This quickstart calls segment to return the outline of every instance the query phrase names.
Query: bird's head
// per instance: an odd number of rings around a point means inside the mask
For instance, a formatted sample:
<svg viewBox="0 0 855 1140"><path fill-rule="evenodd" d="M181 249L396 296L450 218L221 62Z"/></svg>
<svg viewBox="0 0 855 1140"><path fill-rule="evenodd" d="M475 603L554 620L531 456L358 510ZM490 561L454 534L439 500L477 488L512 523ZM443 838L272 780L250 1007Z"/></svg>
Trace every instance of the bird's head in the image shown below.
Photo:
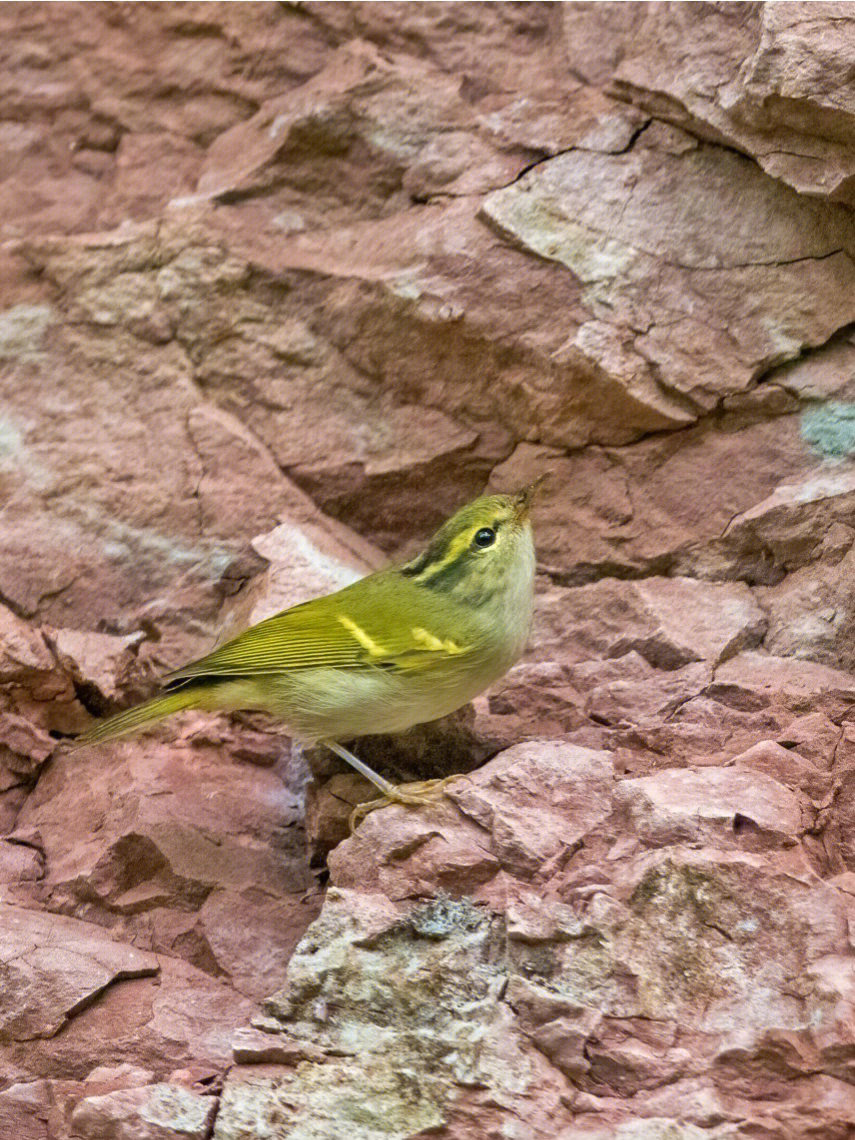
<svg viewBox="0 0 855 1140"><path fill-rule="evenodd" d="M514 493L483 496L465 505L443 524L430 541L425 551L402 568L403 574L426 588L451 595L460 601L477 604L530 589L534 571L534 553L529 513L533 498L543 477Z"/></svg>

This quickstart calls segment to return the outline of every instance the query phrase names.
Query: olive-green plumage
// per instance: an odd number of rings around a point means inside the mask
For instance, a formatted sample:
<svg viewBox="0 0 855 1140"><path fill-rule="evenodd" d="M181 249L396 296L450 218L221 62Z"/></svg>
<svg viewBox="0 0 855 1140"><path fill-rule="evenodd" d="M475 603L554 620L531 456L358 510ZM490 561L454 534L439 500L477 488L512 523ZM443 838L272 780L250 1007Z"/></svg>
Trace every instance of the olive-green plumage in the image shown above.
<svg viewBox="0 0 855 1140"><path fill-rule="evenodd" d="M423 553L409 563L372 574L339 591L290 608L254 626L206 656L179 669L166 679L164 694L96 725L79 740L91 744L129 733L183 709L228 710L259 707L280 717L293 736L304 742L335 742L366 734L393 732L442 716L463 705L506 672L523 651L531 620L534 556L528 512L535 484L514 495L484 496L464 506L442 526Z"/></svg>

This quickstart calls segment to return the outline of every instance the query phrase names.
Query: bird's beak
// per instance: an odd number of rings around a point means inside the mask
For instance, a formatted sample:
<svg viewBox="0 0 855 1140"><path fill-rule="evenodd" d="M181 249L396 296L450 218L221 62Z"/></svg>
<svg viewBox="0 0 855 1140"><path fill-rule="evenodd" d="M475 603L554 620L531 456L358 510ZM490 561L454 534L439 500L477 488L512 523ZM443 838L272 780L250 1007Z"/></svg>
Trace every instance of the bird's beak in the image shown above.
<svg viewBox="0 0 855 1140"><path fill-rule="evenodd" d="M532 502L537 491L548 476L548 472L542 474L530 483L518 491L514 496L517 521L523 522L528 518Z"/></svg>

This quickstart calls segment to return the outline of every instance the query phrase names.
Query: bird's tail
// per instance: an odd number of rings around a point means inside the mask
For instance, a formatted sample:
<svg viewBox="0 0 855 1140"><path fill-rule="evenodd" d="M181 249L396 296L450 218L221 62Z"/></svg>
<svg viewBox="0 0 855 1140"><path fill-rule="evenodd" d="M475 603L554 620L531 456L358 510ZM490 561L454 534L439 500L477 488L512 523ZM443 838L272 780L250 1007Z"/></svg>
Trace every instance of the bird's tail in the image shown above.
<svg viewBox="0 0 855 1140"><path fill-rule="evenodd" d="M181 710L200 706L200 688L191 686L166 693L144 703L114 715L93 725L75 740L75 747L97 743L129 734L141 728L157 722Z"/></svg>

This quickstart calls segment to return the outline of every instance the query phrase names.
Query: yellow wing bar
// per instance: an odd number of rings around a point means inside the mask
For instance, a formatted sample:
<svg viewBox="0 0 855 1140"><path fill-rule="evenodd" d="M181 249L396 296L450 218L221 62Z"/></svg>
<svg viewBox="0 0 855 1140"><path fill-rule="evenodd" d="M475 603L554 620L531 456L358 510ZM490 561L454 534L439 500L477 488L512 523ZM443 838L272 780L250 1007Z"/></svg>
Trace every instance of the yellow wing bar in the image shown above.
<svg viewBox="0 0 855 1140"><path fill-rule="evenodd" d="M243 676L275 673L308 668L348 668L373 667L414 669L466 652L466 647L437 630L434 616L420 611L422 589L401 579L400 588L405 594L392 615L365 590L366 581L353 584L364 588L356 592L353 587L298 605L257 624L206 656L179 669L168 677L168 685L203 676Z"/></svg>

